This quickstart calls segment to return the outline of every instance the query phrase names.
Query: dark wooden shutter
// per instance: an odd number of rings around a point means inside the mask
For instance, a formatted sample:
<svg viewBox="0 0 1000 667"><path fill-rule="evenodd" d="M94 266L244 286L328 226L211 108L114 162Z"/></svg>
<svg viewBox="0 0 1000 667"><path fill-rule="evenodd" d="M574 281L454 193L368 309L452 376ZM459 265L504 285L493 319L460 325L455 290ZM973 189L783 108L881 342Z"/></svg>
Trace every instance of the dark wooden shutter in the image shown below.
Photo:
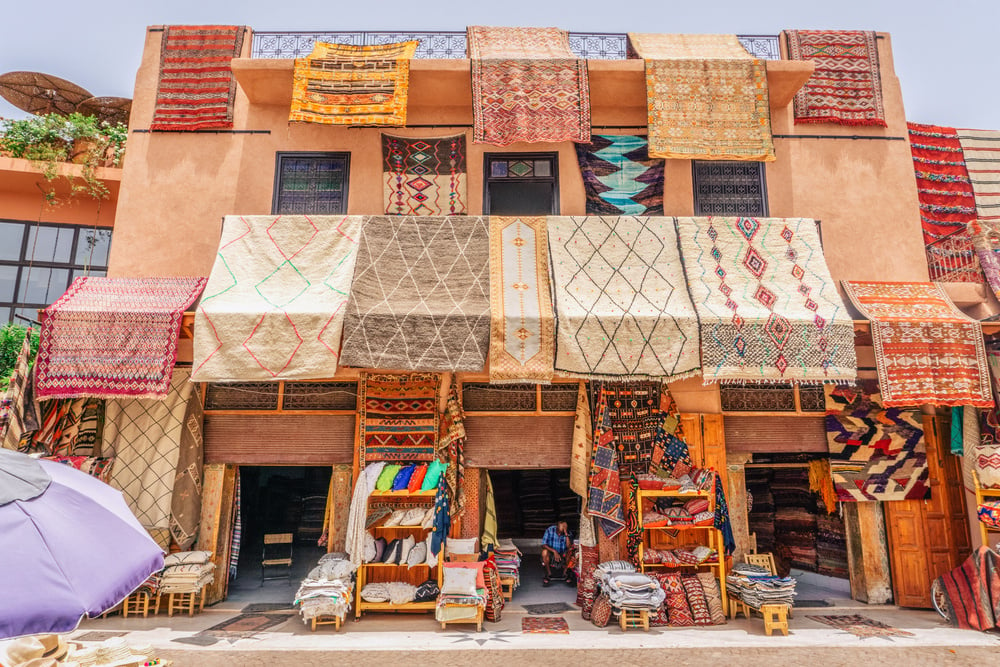
<svg viewBox="0 0 1000 667"><path fill-rule="evenodd" d="M724 420L725 446L727 452L771 453L788 453L811 452L827 454L829 451L825 427L825 418L821 416L805 416L801 417L783 416L741 416L727 415Z"/></svg>
<svg viewBox="0 0 1000 667"><path fill-rule="evenodd" d="M466 464L471 467L492 468L530 469L570 468L574 416L466 416L465 425L467 436L465 451Z"/></svg>
<svg viewBox="0 0 1000 667"><path fill-rule="evenodd" d="M351 415L293 415L281 414L218 415L206 414L204 431L206 463L228 463L248 465L326 465L352 462L355 436L355 417Z"/></svg>

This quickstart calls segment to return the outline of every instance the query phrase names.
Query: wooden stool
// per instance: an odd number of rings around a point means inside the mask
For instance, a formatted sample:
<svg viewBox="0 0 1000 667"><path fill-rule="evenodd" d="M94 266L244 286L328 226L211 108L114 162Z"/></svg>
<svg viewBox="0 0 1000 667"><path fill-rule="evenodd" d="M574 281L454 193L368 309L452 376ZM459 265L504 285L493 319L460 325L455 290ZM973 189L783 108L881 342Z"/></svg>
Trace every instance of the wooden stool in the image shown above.
<svg viewBox="0 0 1000 667"><path fill-rule="evenodd" d="M335 631L339 631L342 623L342 618L338 616L320 616L311 618L311 631L316 631L317 626L335 624Z"/></svg>
<svg viewBox="0 0 1000 667"><path fill-rule="evenodd" d="M502 595L505 600L510 601L512 598L513 591L514 589L515 579L511 578L500 579Z"/></svg>
<svg viewBox="0 0 1000 667"><path fill-rule="evenodd" d="M475 623L477 627L477 631L481 633L484 616L484 608L478 605L446 604L444 608L459 607L476 607L476 613L474 617L469 617L444 621L440 621L442 629L446 629L448 623Z"/></svg>
<svg viewBox="0 0 1000 667"><path fill-rule="evenodd" d="M622 609L619 614L620 627L623 632L630 628L641 628L648 633L649 627L649 618L647 610L626 609Z"/></svg>
<svg viewBox="0 0 1000 667"><path fill-rule="evenodd" d="M728 598L728 605L731 619L736 619L739 613L742 612L745 618L750 618L751 614L750 607L740 598L736 596L732 596Z"/></svg>
<svg viewBox="0 0 1000 667"><path fill-rule="evenodd" d="M187 611L189 616L193 616L196 610L203 610L204 604L204 588L190 592L173 592L168 594L168 616L172 616L175 610L182 612Z"/></svg>
<svg viewBox="0 0 1000 667"><path fill-rule="evenodd" d="M148 614L150 603L150 597L147 592L135 592L125 599L122 609L123 617L127 618L129 614L140 615L145 619Z"/></svg>
<svg viewBox="0 0 1000 667"><path fill-rule="evenodd" d="M784 635L788 636L788 623L787 619L788 611L788 605L784 604L765 604L760 606L760 611L763 616L766 635L771 636L773 629L779 629Z"/></svg>

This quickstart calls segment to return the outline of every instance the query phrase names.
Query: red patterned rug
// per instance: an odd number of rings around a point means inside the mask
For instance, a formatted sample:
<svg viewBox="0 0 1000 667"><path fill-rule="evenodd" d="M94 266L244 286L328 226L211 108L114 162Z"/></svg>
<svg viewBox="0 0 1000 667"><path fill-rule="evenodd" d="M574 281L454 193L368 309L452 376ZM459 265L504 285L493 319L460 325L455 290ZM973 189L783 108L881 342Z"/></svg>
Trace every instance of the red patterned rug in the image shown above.
<svg viewBox="0 0 1000 667"><path fill-rule="evenodd" d="M434 458L438 425L438 411L437 407L439 375L430 373L394 374L362 374L359 389L362 395L360 416L361 426L360 440L361 446L360 459L362 466L373 461L429 461Z"/></svg>
<svg viewBox="0 0 1000 667"><path fill-rule="evenodd" d="M843 281L846 293L862 314L870 320L882 401L884 407L905 407L922 405L992 407L993 402L982 330L979 322L969 318L956 308L941 287L933 283Z"/></svg>
<svg viewBox="0 0 1000 667"><path fill-rule="evenodd" d="M861 125L886 126L880 76L876 33L869 31L834 31L788 30L786 34L789 60L809 60L815 63L813 75L795 96L793 104L795 123L834 123L844 125Z"/></svg>
<svg viewBox="0 0 1000 667"><path fill-rule="evenodd" d="M153 120L149 129L190 131L208 128L231 128L233 124L233 107L236 83L231 70L230 60L240 55L246 31L245 26L168 26L163 32L159 80Z"/></svg>
<svg viewBox="0 0 1000 667"><path fill-rule="evenodd" d="M202 291L206 282L205 278L124 278L80 277L72 283L66 293L43 312L36 372L35 394L38 400L87 396L102 398L164 398L169 391L183 313Z"/></svg>
<svg viewBox="0 0 1000 667"><path fill-rule="evenodd" d="M534 616L522 617L522 633L529 634L568 634L570 633L567 621L561 617Z"/></svg>

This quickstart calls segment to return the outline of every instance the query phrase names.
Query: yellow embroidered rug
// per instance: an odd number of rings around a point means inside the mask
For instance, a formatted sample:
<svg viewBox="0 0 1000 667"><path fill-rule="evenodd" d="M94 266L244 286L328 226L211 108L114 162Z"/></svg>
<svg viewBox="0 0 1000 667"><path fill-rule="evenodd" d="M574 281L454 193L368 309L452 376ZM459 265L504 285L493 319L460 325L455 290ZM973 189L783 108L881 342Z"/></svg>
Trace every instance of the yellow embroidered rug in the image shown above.
<svg viewBox="0 0 1000 667"><path fill-rule="evenodd" d="M770 122L767 78L764 62L750 56L734 35L694 35L629 33L630 47L645 62L648 114L649 158L760 161L771 161L775 159Z"/></svg>
<svg viewBox="0 0 1000 667"><path fill-rule="evenodd" d="M491 330L489 356L490 383L531 382L549 383L552 379L554 358L554 319L548 271L548 244L545 217L496 217L490 216Z"/></svg>
<svg viewBox="0 0 1000 667"><path fill-rule="evenodd" d="M409 62L414 56L419 42L415 40L384 45L356 46L317 42L309 57L296 59L294 72L292 101L289 120L340 125L404 126L406 122Z"/></svg>

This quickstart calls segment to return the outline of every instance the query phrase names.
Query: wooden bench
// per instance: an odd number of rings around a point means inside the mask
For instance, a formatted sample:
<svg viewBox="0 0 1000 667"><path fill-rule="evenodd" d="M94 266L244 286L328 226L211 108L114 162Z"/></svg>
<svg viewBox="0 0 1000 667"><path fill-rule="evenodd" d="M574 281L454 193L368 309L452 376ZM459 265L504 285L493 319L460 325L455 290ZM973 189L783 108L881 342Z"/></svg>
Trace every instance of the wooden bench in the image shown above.
<svg viewBox="0 0 1000 667"><path fill-rule="evenodd" d="M516 580L512 578L502 578L500 581L502 595L504 600L508 601L512 600L513 591L514 589Z"/></svg>
<svg viewBox="0 0 1000 667"><path fill-rule="evenodd" d="M647 632L649 631L649 616L647 610L629 609L621 609L619 615L619 621L620 627L623 632L630 628L640 628Z"/></svg>
<svg viewBox="0 0 1000 667"><path fill-rule="evenodd" d="M763 616L766 635L771 636L774 629L779 629L786 637L788 634L788 613L790 609L789 605L783 603L779 604L765 604L761 605L760 610Z"/></svg>

